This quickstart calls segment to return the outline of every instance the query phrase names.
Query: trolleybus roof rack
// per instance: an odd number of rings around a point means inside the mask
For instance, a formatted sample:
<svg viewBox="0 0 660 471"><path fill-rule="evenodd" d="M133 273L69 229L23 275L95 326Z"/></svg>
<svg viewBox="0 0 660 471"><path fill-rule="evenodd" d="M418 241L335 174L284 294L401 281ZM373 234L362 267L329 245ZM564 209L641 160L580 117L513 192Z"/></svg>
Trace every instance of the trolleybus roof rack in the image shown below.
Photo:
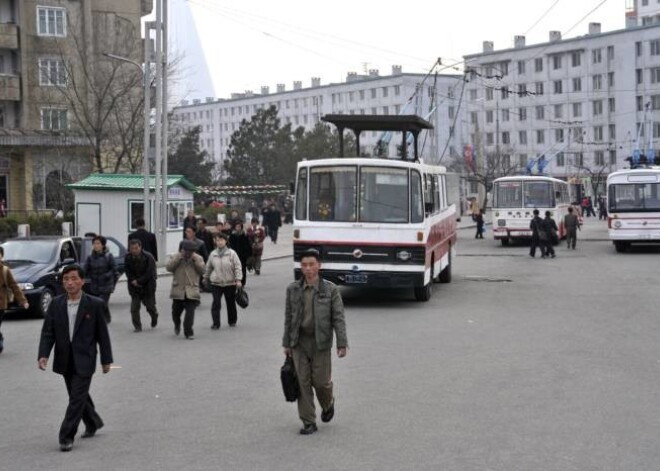
<svg viewBox="0 0 660 471"><path fill-rule="evenodd" d="M322 121L328 122L333 124L337 127L339 135L340 153L340 157L344 157L344 150L343 131L346 129L351 129L356 137L356 155L360 157L360 135L362 131L398 131L402 133L402 160L407 160L407 152L406 133L410 132L413 136L414 141L414 160L418 162L418 137L420 132L425 129L433 129L433 125L426 120L416 115L366 115L344 114L329 114L322 117Z"/></svg>

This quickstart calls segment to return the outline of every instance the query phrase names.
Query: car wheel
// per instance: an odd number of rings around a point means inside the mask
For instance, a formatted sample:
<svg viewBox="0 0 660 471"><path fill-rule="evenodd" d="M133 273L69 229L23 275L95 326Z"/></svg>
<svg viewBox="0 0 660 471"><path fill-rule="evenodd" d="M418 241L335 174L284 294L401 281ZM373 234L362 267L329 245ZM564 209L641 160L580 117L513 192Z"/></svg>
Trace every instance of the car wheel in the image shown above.
<svg viewBox="0 0 660 471"><path fill-rule="evenodd" d="M52 291L48 288L45 288L42 292L39 299L39 303L37 307L37 311L39 315L45 318L47 312L50 304L52 301L54 296Z"/></svg>
<svg viewBox="0 0 660 471"><path fill-rule="evenodd" d="M432 283L432 279L428 284L422 287L415 287L414 290L415 297L417 301L424 302L429 301L432 295L432 287L433 281Z"/></svg>

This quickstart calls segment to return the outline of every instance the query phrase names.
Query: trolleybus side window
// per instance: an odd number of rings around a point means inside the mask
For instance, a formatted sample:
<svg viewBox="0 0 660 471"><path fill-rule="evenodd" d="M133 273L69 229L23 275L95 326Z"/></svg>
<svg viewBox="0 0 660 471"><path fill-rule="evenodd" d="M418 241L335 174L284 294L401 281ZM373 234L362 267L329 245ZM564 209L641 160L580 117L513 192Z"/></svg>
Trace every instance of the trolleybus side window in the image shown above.
<svg viewBox="0 0 660 471"><path fill-rule="evenodd" d="M433 184L433 179L431 174L424 174L424 206L426 217L434 213L434 200L433 195L434 191Z"/></svg>
<svg viewBox="0 0 660 471"><path fill-rule="evenodd" d="M544 181L535 182L529 181L524 184L525 193L524 196L525 208L537 208L554 207L555 205L553 186L552 182Z"/></svg>
<svg viewBox="0 0 660 471"><path fill-rule="evenodd" d="M411 173L411 183L410 187L411 197L411 223L419 223L424 221L424 211L422 195L422 182L420 173L413 170Z"/></svg>
<svg viewBox="0 0 660 471"><path fill-rule="evenodd" d="M495 205L499 208L518 208L522 207L522 182L518 181L506 182L500 182L496 184L495 195Z"/></svg>
<svg viewBox="0 0 660 471"><path fill-rule="evenodd" d="M439 175L435 174L434 176L433 174L434 188L433 194L434 202L434 208L436 213L439 212L442 207L440 194Z"/></svg>
<svg viewBox="0 0 660 471"><path fill-rule="evenodd" d="M441 175L440 178L441 181L440 192L442 204L442 208L445 209L449 206L449 203L447 195L447 186L446 175Z"/></svg>
<svg viewBox="0 0 660 471"><path fill-rule="evenodd" d="M408 223L409 192L408 185L408 170L404 168L398 168L363 166L360 172L360 205L359 221L364 222Z"/></svg>
<svg viewBox="0 0 660 471"><path fill-rule="evenodd" d="M296 219L301 220L307 220L307 169L301 168L298 175L298 179L295 198L296 197L295 207L296 213Z"/></svg>
<svg viewBox="0 0 660 471"><path fill-rule="evenodd" d="M357 177L357 167L353 166L324 166L311 168L310 185L310 221L327 221L350 222L356 221Z"/></svg>

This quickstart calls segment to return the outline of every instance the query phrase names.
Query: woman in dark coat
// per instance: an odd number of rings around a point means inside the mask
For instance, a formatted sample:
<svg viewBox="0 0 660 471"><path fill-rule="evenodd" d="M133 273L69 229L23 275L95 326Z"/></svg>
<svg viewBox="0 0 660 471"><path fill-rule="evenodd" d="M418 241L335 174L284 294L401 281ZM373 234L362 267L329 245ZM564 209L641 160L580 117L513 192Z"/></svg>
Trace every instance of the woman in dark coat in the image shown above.
<svg viewBox="0 0 660 471"><path fill-rule="evenodd" d="M242 221L237 221L234 226L234 229L229 238L229 245L237 254L242 265L242 285L246 286L247 260L252 254L252 247L248 236L244 229Z"/></svg>
<svg viewBox="0 0 660 471"><path fill-rule="evenodd" d="M87 282L87 292L104 300L106 308L105 316L108 324L111 320L110 312L108 305L110 296L114 289L118 274L114 258L108 250L106 246L107 241L105 237L99 235L94 237L92 241L93 245L92 253L86 260L84 269Z"/></svg>

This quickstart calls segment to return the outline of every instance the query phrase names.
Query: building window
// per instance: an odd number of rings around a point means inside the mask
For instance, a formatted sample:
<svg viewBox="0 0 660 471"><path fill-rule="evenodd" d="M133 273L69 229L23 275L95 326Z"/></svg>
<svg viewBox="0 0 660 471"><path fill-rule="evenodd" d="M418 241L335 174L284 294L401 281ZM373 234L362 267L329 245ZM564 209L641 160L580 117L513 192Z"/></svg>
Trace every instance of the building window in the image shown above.
<svg viewBox="0 0 660 471"><path fill-rule="evenodd" d="M509 90L507 87L503 87L502 89L501 87L501 98L504 99L508 99L509 95Z"/></svg>
<svg viewBox="0 0 660 471"><path fill-rule="evenodd" d="M595 116L602 115L603 111L603 105L602 100L595 100L592 102L593 106L593 115Z"/></svg>
<svg viewBox="0 0 660 471"><path fill-rule="evenodd" d="M536 106L535 111L536 109L536 119L539 120L543 120L544 118L544 106Z"/></svg>
<svg viewBox="0 0 660 471"><path fill-rule="evenodd" d="M519 108L519 112L518 117L519 115L519 121L526 121L527 117L527 109L523 107L524 108Z"/></svg>
<svg viewBox="0 0 660 471"><path fill-rule="evenodd" d="M510 119L510 113L508 109L503 109L502 112L502 121L504 122L508 122Z"/></svg>
<svg viewBox="0 0 660 471"><path fill-rule="evenodd" d="M614 76L614 72L609 72L608 75L608 88L612 89L614 87L615 83Z"/></svg>
<svg viewBox="0 0 660 471"><path fill-rule="evenodd" d="M608 61L612 61L614 58L614 46L608 46L607 49L607 57Z"/></svg>
<svg viewBox="0 0 660 471"><path fill-rule="evenodd" d="M383 115L388 115L389 113L389 107L387 106L383 106Z"/></svg>
<svg viewBox="0 0 660 471"><path fill-rule="evenodd" d="M395 96L399 96L400 94L400 87L399 85L395 85L394 88L394 94Z"/></svg>
<svg viewBox="0 0 660 471"><path fill-rule="evenodd" d="M581 64L581 52L576 51L571 53L571 63L572 67L579 67Z"/></svg>
<svg viewBox="0 0 660 471"><path fill-rule="evenodd" d="M518 94L519 96L523 96L527 95L527 91L526 84L518 84Z"/></svg>
<svg viewBox="0 0 660 471"><path fill-rule="evenodd" d="M521 60L517 62L518 72L519 75L525 75L525 68L526 64L525 61Z"/></svg>
<svg viewBox="0 0 660 471"><path fill-rule="evenodd" d="M519 166L521 167L525 167L527 164L528 159L527 158L527 154L519 154Z"/></svg>
<svg viewBox="0 0 660 471"><path fill-rule="evenodd" d="M597 142L603 141L603 127L601 126L596 126L593 128L594 134L594 141L599 141Z"/></svg>
<svg viewBox="0 0 660 471"><path fill-rule="evenodd" d="M650 79L651 83L655 84L656 83L660 83L660 67L657 67L649 69L650 73ZM641 68L636 70L641 71ZM640 83L639 80L638 83Z"/></svg>
<svg viewBox="0 0 660 471"><path fill-rule="evenodd" d="M580 127L575 127L577 128L572 128L573 136L573 140L577 142L582 142L583 132L582 128Z"/></svg>
<svg viewBox="0 0 660 471"><path fill-rule="evenodd" d="M643 97L641 96L637 96L636 99L636 110L639 111L643 111L644 106L643 101Z"/></svg>
<svg viewBox="0 0 660 471"><path fill-rule="evenodd" d="M544 93L544 86L543 82L536 82L535 85L535 94L538 95L543 95Z"/></svg>
<svg viewBox="0 0 660 471"><path fill-rule="evenodd" d="M486 112L486 122L488 123L492 123L494 119L493 118L494 114L493 110L489 110L487 111Z"/></svg>
<svg viewBox="0 0 660 471"><path fill-rule="evenodd" d="M54 130L52 131L65 130L68 128L68 110L64 108L41 108L41 129L44 130Z"/></svg>
<svg viewBox="0 0 660 471"><path fill-rule="evenodd" d="M39 82L41 86L66 86L66 72L63 60L53 59L47 59L43 58L39 60Z"/></svg>
<svg viewBox="0 0 660 471"><path fill-rule="evenodd" d="M556 94L561 94L562 92L562 81L560 80L558 80L553 82L554 92Z"/></svg>
<svg viewBox="0 0 660 471"><path fill-rule="evenodd" d="M544 130L537 130L536 133L536 143L539 144L544 144L545 142L545 135Z"/></svg>
<svg viewBox="0 0 660 471"><path fill-rule="evenodd" d="M382 97L384 98L388 97L388 87L382 87Z"/></svg>
<svg viewBox="0 0 660 471"><path fill-rule="evenodd" d="M655 95L651 96L651 109L656 110L660 109L660 95Z"/></svg>
<svg viewBox="0 0 660 471"><path fill-rule="evenodd" d="M364 100L365 96L365 94L364 90L359 90L359 98L360 100Z"/></svg>
<svg viewBox="0 0 660 471"><path fill-rule="evenodd" d="M658 39L650 41L650 54L651 56L660 55L660 39Z"/></svg>
<svg viewBox="0 0 660 471"><path fill-rule="evenodd" d="M377 89L373 88L375 89L371 89L371 98L373 99L377 98Z"/></svg>
<svg viewBox="0 0 660 471"><path fill-rule="evenodd" d="M486 88L486 100L491 101L489 100L493 100L493 89L491 88Z"/></svg>
<svg viewBox="0 0 660 471"><path fill-rule="evenodd" d="M502 143L505 144L510 144L510 135L508 131L504 131L506 132L502 132Z"/></svg>
<svg viewBox="0 0 660 471"><path fill-rule="evenodd" d="M577 77L579 78L574 78L572 79L573 89L574 92L578 92L582 90L581 85L581 78Z"/></svg>
<svg viewBox="0 0 660 471"><path fill-rule="evenodd" d="M640 41L635 42L636 57L641 57L642 55L643 50L642 47L642 42Z"/></svg>
<svg viewBox="0 0 660 471"><path fill-rule="evenodd" d="M473 89L469 90L469 97L471 101L476 101L477 97L477 91L476 89Z"/></svg>
<svg viewBox="0 0 660 471"><path fill-rule="evenodd" d="M470 114L471 120L471 124L476 125L478 121L478 116L477 112L471 112Z"/></svg>
<svg viewBox="0 0 660 471"><path fill-rule="evenodd" d="M63 8L45 7L37 6L38 26L38 36L49 36L62 37L66 36L66 10Z"/></svg>
<svg viewBox="0 0 660 471"><path fill-rule="evenodd" d="M615 98L609 98L608 101L608 113L614 113L616 110L615 102Z"/></svg>
<svg viewBox="0 0 660 471"><path fill-rule="evenodd" d="M602 151L596 151L594 157L594 162L596 166L603 166L605 165L604 152Z"/></svg>
<svg viewBox="0 0 660 471"><path fill-rule="evenodd" d="M449 119L453 119L454 118L454 114L455 110L454 107L450 106L449 108L448 106L448 117Z"/></svg>
<svg viewBox="0 0 660 471"><path fill-rule="evenodd" d="M563 105L561 104L556 104L558 105L554 105L554 117L555 119L559 119L563 118Z"/></svg>
<svg viewBox="0 0 660 471"><path fill-rule="evenodd" d="M560 143L564 141L564 130L560 128L556 129L555 130L555 142Z"/></svg>
<svg viewBox="0 0 660 471"><path fill-rule="evenodd" d="M583 153L580 152L575 155L575 166L580 167L582 167L584 162L584 160Z"/></svg>
<svg viewBox="0 0 660 471"><path fill-rule="evenodd" d="M535 72L542 72L543 70L543 59L541 58L536 58L535 61Z"/></svg>
<svg viewBox="0 0 660 471"><path fill-rule="evenodd" d="M552 56L553 69L556 70L560 69L562 65L562 56L558 54Z"/></svg>
<svg viewBox="0 0 660 471"><path fill-rule="evenodd" d="M602 62L602 53L600 48L592 50L592 63L596 64Z"/></svg>
<svg viewBox="0 0 660 471"><path fill-rule="evenodd" d="M601 74L597 74L592 77L593 85L593 90L601 90L602 88L602 76Z"/></svg>
<svg viewBox="0 0 660 471"><path fill-rule="evenodd" d="M616 127L614 124L610 124L608 127L609 137L607 138L612 141L616 139Z"/></svg>
<svg viewBox="0 0 660 471"><path fill-rule="evenodd" d="M643 70L641 69L636 69L636 84L639 85L643 83Z"/></svg>
<svg viewBox="0 0 660 471"><path fill-rule="evenodd" d="M609 164L612 165L616 166L617 162L617 155L616 150L610 150L609 153Z"/></svg>
<svg viewBox="0 0 660 471"><path fill-rule="evenodd" d="M494 142L494 137L492 132L488 133L486 133L486 144L488 145L492 145Z"/></svg>
<svg viewBox="0 0 660 471"><path fill-rule="evenodd" d="M527 132L525 131L519 131L518 134L519 144L524 145L528 144L527 143Z"/></svg>
<svg viewBox="0 0 660 471"><path fill-rule="evenodd" d="M508 75L508 62L502 62L499 64L499 68L501 75L505 76Z"/></svg>
<svg viewBox="0 0 660 471"><path fill-rule="evenodd" d="M559 167L564 167L565 165L565 157L563 152L559 152L556 156L555 158L556 164Z"/></svg>

